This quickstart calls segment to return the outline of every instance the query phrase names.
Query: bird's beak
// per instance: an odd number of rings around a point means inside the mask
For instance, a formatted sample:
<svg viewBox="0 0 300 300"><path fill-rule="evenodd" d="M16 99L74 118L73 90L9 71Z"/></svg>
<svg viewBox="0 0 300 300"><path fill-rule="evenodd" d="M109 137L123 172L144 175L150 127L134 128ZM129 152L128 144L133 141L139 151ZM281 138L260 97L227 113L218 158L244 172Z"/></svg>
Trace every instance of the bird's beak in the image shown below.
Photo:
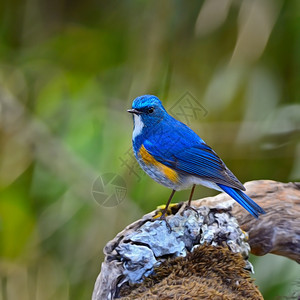
<svg viewBox="0 0 300 300"><path fill-rule="evenodd" d="M135 109L128 109L127 112L134 114L141 114L141 112Z"/></svg>

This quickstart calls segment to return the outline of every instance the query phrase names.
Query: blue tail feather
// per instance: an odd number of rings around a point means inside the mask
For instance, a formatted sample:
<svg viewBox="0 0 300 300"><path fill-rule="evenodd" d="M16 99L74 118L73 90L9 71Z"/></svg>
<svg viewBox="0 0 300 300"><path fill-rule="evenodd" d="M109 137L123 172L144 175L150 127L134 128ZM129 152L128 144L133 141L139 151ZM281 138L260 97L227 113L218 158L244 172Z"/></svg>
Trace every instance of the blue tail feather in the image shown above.
<svg viewBox="0 0 300 300"><path fill-rule="evenodd" d="M218 184L221 189L229 195L235 200L242 206L253 216L257 218L258 218L259 214L265 214L265 211L248 196L240 190L233 188L220 184Z"/></svg>

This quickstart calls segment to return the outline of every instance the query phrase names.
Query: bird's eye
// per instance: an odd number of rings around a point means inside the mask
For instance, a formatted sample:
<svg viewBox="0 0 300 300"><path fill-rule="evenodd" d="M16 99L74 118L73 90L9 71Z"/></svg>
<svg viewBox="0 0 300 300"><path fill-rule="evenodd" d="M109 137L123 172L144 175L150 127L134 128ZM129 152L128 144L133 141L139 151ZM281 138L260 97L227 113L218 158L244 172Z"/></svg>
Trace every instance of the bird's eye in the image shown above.
<svg viewBox="0 0 300 300"><path fill-rule="evenodd" d="M155 108L151 107L148 109L148 113L153 113L154 109Z"/></svg>

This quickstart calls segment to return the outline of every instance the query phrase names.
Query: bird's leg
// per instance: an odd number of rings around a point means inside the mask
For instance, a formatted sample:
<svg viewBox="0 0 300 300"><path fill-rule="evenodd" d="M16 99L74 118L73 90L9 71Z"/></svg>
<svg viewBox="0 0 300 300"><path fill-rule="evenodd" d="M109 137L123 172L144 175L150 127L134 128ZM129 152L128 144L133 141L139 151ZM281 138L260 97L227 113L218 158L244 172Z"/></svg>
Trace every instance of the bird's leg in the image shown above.
<svg viewBox="0 0 300 300"><path fill-rule="evenodd" d="M188 204L189 208L191 205L192 197L194 193L195 187L197 185L193 184L189 199Z"/></svg>
<svg viewBox="0 0 300 300"><path fill-rule="evenodd" d="M160 218L163 219L165 218L165 215L167 211L169 205L175 193L175 190L172 190L172 192L169 198L165 207L162 212L162 214Z"/></svg>
<svg viewBox="0 0 300 300"><path fill-rule="evenodd" d="M193 184L191 192L189 198L188 203L185 209L191 209L195 211L198 217L199 217L199 213L198 212L195 208L191 207L192 196L193 196L195 188L195 186L197 185Z"/></svg>
<svg viewBox="0 0 300 300"><path fill-rule="evenodd" d="M172 190L172 192L169 198L165 207L162 212L162 215L160 216L160 220L165 220L166 224L170 231L172 231L171 227L167 221L165 217L165 215L167 211L169 205L175 193L175 190Z"/></svg>

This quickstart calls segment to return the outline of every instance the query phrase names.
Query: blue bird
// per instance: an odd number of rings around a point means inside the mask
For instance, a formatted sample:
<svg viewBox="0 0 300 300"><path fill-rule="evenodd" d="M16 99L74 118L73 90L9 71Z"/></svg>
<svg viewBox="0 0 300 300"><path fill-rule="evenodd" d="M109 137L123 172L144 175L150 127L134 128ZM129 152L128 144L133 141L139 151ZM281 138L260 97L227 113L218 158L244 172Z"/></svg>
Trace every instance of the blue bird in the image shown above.
<svg viewBox="0 0 300 300"><path fill-rule="evenodd" d="M144 95L136 98L133 102L132 107L128 112L133 114L134 126L132 140L134 153L137 160L144 171L153 179L159 183L173 190L172 191L161 218L165 218L165 214L173 196L176 191L192 187L191 193L189 198L188 205L190 207L191 202L195 186L199 184L214 189L225 192L229 195L249 212L253 216L258 218L259 214L265 214L265 211L243 192L245 188L241 183L212 149L192 130L187 126L169 115L158 98L152 95Z"/></svg>

